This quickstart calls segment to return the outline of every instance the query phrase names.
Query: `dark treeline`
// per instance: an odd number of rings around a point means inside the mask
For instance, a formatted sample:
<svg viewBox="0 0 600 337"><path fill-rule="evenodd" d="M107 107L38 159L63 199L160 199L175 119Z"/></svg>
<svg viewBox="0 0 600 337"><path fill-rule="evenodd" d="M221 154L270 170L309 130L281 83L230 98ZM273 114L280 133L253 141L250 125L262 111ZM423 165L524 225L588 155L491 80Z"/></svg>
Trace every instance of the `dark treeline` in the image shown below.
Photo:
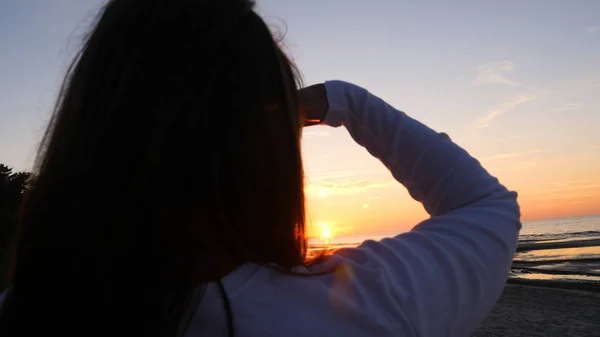
<svg viewBox="0 0 600 337"><path fill-rule="evenodd" d="M26 191L31 174L27 172L15 172L8 166L0 164L0 289L3 290L6 283L6 272L10 247L15 231L18 219L19 211L23 193Z"/></svg>

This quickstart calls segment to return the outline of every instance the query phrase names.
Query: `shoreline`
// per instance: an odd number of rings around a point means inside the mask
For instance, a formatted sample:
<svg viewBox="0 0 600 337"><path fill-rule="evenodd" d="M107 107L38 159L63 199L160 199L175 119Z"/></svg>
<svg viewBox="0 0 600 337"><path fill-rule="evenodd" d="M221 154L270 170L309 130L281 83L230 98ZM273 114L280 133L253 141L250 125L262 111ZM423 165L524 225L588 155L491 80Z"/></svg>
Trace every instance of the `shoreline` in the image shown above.
<svg viewBox="0 0 600 337"><path fill-rule="evenodd" d="M513 278L509 278L505 284L509 285L542 288L570 291L577 291L600 294L600 282L595 282L591 281L587 282L583 281L559 281L549 280L531 279Z"/></svg>
<svg viewBox="0 0 600 337"><path fill-rule="evenodd" d="M600 312L598 305L600 301L600 293L579 287L571 289L560 288L552 286L573 286L560 282L531 282L527 280L524 285L508 282L500 298L491 312L471 336L476 337L526 336L535 337L561 336L582 337L598 336L600 329Z"/></svg>

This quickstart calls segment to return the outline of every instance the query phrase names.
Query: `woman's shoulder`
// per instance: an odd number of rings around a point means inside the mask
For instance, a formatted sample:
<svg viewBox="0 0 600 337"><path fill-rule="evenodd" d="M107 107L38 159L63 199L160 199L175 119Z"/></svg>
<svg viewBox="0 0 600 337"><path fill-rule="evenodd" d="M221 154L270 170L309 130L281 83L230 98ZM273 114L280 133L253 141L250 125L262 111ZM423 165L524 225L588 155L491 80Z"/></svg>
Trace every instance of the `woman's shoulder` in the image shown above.
<svg viewBox="0 0 600 337"><path fill-rule="evenodd" d="M278 335L295 336L318 335L375 336L410 335L411 328L398 300L398 294L390 294L391 287L385 286L385 279L377 269L337 254L334 254L321 262L308 267L300 266L289 272L283 272L274 268L263 266L239 287L227 289L227 284L237 284L232 279L225 278L224 283L237 328L248 336L263 336ZM192 324L202 332L219 333L223 324L223 300L215 287L208 287L199 308L198 321Z"/></svg>

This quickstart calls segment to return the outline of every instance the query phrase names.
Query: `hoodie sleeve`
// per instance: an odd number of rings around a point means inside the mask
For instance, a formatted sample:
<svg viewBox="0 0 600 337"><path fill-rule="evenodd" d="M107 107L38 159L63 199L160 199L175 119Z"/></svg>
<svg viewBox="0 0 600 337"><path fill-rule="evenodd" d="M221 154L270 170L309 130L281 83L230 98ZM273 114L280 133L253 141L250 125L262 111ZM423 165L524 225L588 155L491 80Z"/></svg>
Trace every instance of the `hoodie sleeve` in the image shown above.
<svg viewBox="0 0 600 337"><path fill-rule="evenodd" d="M367 302L370 288L379 287L373 294L381 295L381 288L386 289L388 299L395 301L403 322L409 322L413 331L420 336L467 336L477 327L491 310L502 292L516 247L520 227L520 214L516 193L509 191L484 169L479 162L458 146L446 134L436 132L360 87L341 81L330 81L325 83L329 107L324 124L334 127L344 126L354 140L382 162L391 172L395 179L406 187L413 198L422 204L431 217L414 227L410 232L378 241L367 241L357 248L339 250L335 256L356 266L355 279ZM385 286L379 281L371 283L372 277L361 278L361 270L376 270L384 279ZM372 300L381 304L381 298Z"/></svg>

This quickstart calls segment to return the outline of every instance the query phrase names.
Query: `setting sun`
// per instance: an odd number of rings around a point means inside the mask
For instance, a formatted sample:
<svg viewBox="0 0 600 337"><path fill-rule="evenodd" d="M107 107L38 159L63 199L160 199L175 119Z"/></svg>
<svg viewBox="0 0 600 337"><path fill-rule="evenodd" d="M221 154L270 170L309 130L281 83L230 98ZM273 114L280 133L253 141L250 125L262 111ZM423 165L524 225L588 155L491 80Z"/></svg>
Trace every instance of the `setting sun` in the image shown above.
<svg viewBox="0 0 600 337"><path fill-rule="evenodd" d="M331 236L331 231L328 229L323 229L321 232L321 238L326 239L330 238Z"/></svg>

